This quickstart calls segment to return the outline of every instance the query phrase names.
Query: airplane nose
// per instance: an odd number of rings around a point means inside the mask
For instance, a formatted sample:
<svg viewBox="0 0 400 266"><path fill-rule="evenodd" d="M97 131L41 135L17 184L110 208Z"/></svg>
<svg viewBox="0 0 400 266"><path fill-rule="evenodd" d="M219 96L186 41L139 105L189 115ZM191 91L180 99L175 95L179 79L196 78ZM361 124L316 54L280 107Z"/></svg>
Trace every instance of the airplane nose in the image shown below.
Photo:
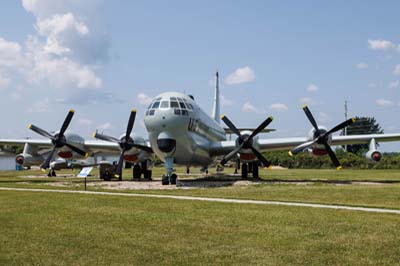
<svg viewBox="0 0 400 266"><path fill-rule="evenodd" d="M171 137L170 136L170 135L164 132L160 133L157 139L157 143L159 150L165 153L170 153L175 150L176 146L176 140Z"/></svg>

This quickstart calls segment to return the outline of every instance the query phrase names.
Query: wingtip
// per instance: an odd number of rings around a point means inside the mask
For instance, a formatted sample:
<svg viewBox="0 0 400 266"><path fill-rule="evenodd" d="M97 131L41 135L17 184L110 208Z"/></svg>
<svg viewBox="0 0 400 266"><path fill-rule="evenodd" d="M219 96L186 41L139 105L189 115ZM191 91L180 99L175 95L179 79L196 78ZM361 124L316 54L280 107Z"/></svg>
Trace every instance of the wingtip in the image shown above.
<svg viewBox="0 0 400 266"><path fill-rule="evenodd" d="M95 131L92 135L93 138L96 138L97 131L96 133Z"/></svg>
<svg viewBox="0 0 400 266"><path fill-rule="evenodd" d="M46 169L45 168L41 168L39 169L43 172L46 172Z"/></svg>
<svg viewBox="0 0 400 266"><path fill-rule="evenodd" d="M274 119L273 116L269 116L270 120L273 120Z"/></svg>
<svg viewBox="0 0 400 266"><path fill-rule="evenodd" d="M222 119L224 119L225 115L223 114L219 117Z"/></svg>
<svg viewBox="0 0 400 266"><path fill-rule="evenodd" d="M33 124L29 124L28 127L28 129L31 129L32 125Z"/></svg>
<svg viewBox="0 0 400 266"><path fill-rule="evenodd" d="M270 165L266 168L269 170L273 169L272 168L272 165Z"/></svg>
<svg viewBox="0 0 400 266"><path fill-rule="evenodd" d="M132 113L136 113L137 111L135 108L131 110Z"/></svg>
<svg viewBox="0 0 400 266"><path fill-rule="evenodd" d="M336 167L336 170L342 170L343 169L341 165L340 165Z"/></svg>
<svg viewBox="0 0 400 266"><path fill-rule="evenodd" d="M293 156L293 153L290 151L288 151L288 155L291 156Z"/></svg>
<svg viewBox="0 0 400 266"><path fill-rule="evenodd" d="M354 124L356 122L356 118L354 117L351 119Z"/></svg>
<svg viewBox="0 0 400 266"><path fill-rule="evenodd" d="M76 111L74 109L69 109L71 110L68 112L73 113Z"/></svg>
<svg viewBox="0 0 400 266"><path fill-rule="evenodd" d="M308 106L306 104L302 106L302 109L306 109Z"/></svg>
<svg viewBox="0 0 400 266"><path fill-rule="evenodd" d="M83 157L88 158L89 157L89 153L85 153L85 156Z"/></svg>

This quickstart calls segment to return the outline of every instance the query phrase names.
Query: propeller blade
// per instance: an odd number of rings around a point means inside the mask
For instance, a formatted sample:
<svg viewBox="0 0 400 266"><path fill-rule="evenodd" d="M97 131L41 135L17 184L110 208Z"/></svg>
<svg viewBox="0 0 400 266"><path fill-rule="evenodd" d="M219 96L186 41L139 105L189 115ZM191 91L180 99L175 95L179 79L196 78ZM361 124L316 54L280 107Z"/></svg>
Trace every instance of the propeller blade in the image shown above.
<svg viewBox="0 0 400 266"><path fill-rule="evenodd" d="M230 129L238 136L241 138L241 135L239 131L235 126L228 118L227 116L223 115L221 115L221 118L223 121L228 127Z"/></svg>
<svg viewBox="0 0 400 266"><path fill-rule="evenodd" d="M72 108L67 115L60 130L59 135L59 136L63 136L71 121L75 111Z"/></svg>
<svg viewBox="0 0 400 266"><path fill-rule="evenodd" d="M222 166L238 153L243 146L243 143L240 145L228 154L225 156L223 158L220 163Z"/></svg>
<svg viewBox="0 0 400 266"><path fill-rule="evenodd" d="M328 143L324 142L324 144L325 148L328 153L328 154L337 170L343 169L342 168L342 167L336 156L336 155L331 148Z"/></svg>
<svg viewBox="0 0 400 266"><path fill-rule="evenodd" d="M51 139L55 136L52 135L48 132L32 124L30 124L29 126L28 124L28 128L42 136L47 138Z"/></svg>
<svg viewBox="0 0 400 266"><path fill-rule="evenodd" d="M250 146L250 148L256 156L260 162L265 166L263 167L269 167L271 166L271 162L266 159L261 153L252 146Z"/></svg>
<svg viewBox="0 0 400 266"><path fill-rule="evenodd" d="M301 144L297 146L290 151L289 150L289 154L290 156L295 155L298 153L311 146L316 142L316 138L315 140L309 141Z"/></svg>
<svg viewBox="0 0 400 266"><path fill-rule="evenodd" d="M51 151L47 157L45 161L40 167L43 169L48 169L50 165L50 163L53 157L56 150L56 146L53 146L53 147Z"/></svg>
<svg viewBox="0 0 400 266"><path fill-rule="evenodd" d="M84 158L88 157L89 154L86 152L77 147L74 146L66 142L64 143L62 143L71 149L73 151L81 155L82 156L86 157Z"/></svg>
<svg viewBox="0 0 400 266"><path fill-rule="evenodd" d="M153 152L152 148L147 146L136 144L132 144L132 146L138 149L145 151L149 153L153 153Z"/></svg>
<svg viewBox="0 0 400 266"><path fill-rule="evenodd" d="M125 149L124 148L121 152L118 162L117 168L116 171L116 177L118 177L119 181L122 181L122 169L124 158Z"/></svg>
<svg viewBox="0 0 400 266"><path fill-rule="evenodd" d="M126 132L126 139L125 137L126 141L127 141L130 136L132 130L134 125L136 114L136 109L132 109L129 119Z"/></svg>
<svg viewBox="0 0 400 266"><path fill-rule="evenodd" d="M120 140L111 136L106 135L95 132L93 135L94 138L106 141L112 142L119 143Z"/></svg>
<svg viewBox="0 0 400 266"><path fill-rule="evenodd" d="M328 135L338 131L354 123L357 120L354 118L350 118L352 119L349 119L339 124L324 134L324 135Z"/></svg>
<svg viewBox="0 0 400 266"><path fill-rule="evenodd" d="M253 138L256 135L269 125L273 120L273 118L274 117L270 116L256 128L248 138L249 139Z"/></svg>
<svg viewBox="0 0 400 266"><path fill-rule="evenodd" d="M303 109L307 117L316 131L317 132L319 132L319 129L317 124L312 114L307 105L306 105L302 107L304 108Z"/></svg>

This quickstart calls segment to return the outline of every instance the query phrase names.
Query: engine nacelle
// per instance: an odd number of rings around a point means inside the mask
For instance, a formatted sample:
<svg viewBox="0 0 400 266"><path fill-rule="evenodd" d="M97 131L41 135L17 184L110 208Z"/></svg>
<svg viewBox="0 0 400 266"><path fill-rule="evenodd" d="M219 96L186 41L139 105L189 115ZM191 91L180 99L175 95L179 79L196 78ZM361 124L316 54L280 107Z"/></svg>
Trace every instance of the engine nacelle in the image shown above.
<svg viewBox="0 0 400 266"><path fill-rule="evenodd" d="M366 158L370 160L375 162L379 162L382 158L382 153L377 150L369 150L365 155Z"/></svg>
<svg viewBox="0 0 400 266"><path fill-rule="evenodd" d="M33 155L25 153L21 153L16 156L15 159L16 164L21 165L25 167L28 167L36 165L40 165L44 160L44 158L39 155Z"/></svg>

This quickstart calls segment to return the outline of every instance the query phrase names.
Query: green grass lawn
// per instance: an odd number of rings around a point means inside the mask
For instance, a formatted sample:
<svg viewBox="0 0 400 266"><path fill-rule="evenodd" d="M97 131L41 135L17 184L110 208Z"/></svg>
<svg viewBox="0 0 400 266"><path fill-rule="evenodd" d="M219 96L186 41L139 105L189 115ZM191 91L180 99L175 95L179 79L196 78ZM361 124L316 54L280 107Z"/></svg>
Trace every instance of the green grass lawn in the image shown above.
<svg viewBox="0 0 400 266"><path fill-rule="evenodd" d="M171 200L167 199L133 198L109 196L43 193L37 192L12 192L0 191L0 265L398 265L400 258L400 236L398 232L400 221L400 215L366 213L360 212L293 207L251 205Z"/></svg>
<svg viewBox="0 0 400 266"><path fill-rule="evenodd" d="M329 170L262 170L262 176L264 180L261 184L243 187L233 186L218 188L198 188L187 190L129 190L121 192L133 193L149 193L215 197L268 200L332 204L400 209L400 171L394 170L345 170L341 171ZM49 178L40 171L25 171L21 172L0 172L0 187L17 187L83 190L83 180L79 178ZM352 184L348 181L376 181L382 183L376 184ZM293 182L283 183L275 181L322 181L313 183L300 184ZM163 168L154 168L156 178L160 178ZM44 178L27 178L26 175L36 175L41 173ZM126 169L124 173L125 180L129 180L130 170ZM107 190L103 188L89 187L90 190ZM53 186L61 181L69 185ZM97 178L93 177L88 182L99 182ZM69 170L65 170L60 173L69 174L74 173ZM184 168L177 168L178 172L183 172ZM199 171L194 168L194 172Z"/></svg>

